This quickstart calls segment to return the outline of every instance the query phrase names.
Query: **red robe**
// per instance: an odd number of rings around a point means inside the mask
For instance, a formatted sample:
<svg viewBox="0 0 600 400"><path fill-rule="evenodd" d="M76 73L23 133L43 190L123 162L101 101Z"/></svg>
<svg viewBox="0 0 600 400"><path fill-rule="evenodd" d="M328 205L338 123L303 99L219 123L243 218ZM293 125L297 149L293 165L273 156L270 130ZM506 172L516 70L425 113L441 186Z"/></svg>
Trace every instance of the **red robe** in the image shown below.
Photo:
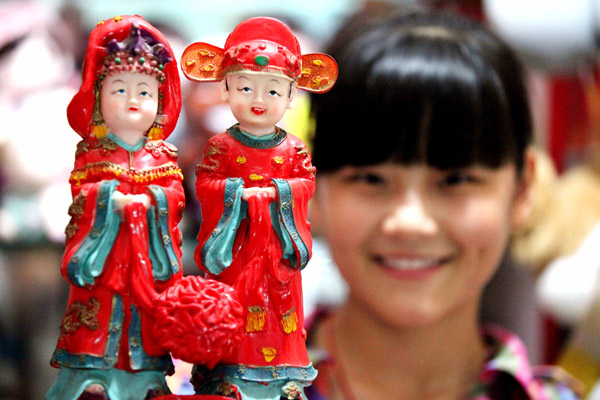
<svg viewBox="0 0 600 400"><path fill-rule="evenodd" d="M160 292L181 278L181 234L177 226L184 208L184 197L181 172L177 165L177 150L163 141L150 141L144 138L134 146L128 146L112 135L99 139L88 138L78 144L74 169L70 177L73 199L69 212L72 218L66 229L67 239L61 270L63 276L71 285L67 311L61 325L61 333L51 364L57 367L109 369L116 368L130 371L170 369L172 365L168 354L158 346L152 335L153 319L142 310L135 296L140 285L153 285L153 289ZM152 206L147 210L138 204L130 208L132 202L122 213L115 211L112 196L115 190L125 194L148 194L152 200ZM149 274L141 278L132 266L137 262Z"/></svg>
<svg viewBox="0 0 600 400"><path fill-rule="evenodd" d="M265 367L280 366L304 368L311 365L306 350L300 269L305 267L311 255L310 224L307 220L307 205L314 192L315 169L311 164L311 158L303 141L278 129L273 136L259 139L243 134L236 125L225 132L213 137L208 142L202 162L197 167L196 193L201 205L202 218L195 258L200 268L208 273L207 277L224 282L236 288L245 311L246 325L242 344L232 356L222 361L222 365L239 365ZM242 187L262 187L275 186L278 195L273 201L263 196L252 196L247 203L241 199Z"/></svg>

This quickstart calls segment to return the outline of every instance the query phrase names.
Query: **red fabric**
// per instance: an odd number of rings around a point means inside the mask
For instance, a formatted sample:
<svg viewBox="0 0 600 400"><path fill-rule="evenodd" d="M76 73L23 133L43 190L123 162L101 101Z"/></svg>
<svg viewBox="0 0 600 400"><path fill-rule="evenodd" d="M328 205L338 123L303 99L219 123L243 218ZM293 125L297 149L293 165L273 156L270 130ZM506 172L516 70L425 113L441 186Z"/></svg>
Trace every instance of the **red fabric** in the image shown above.
<svg viewBox="0 0 600 400"><path fill-rule="evenodd" d="M282 258L282 251L279 239L271 224L269 208L270 200L265 196L252 196L248 204L248 215L239 226L233 247L233 260L230 266L218 276L206 275L235 287L245 312L249 314L249 307L260 307L266 311L264 328L258 331L246 330L241 346L233 356L223 360L222 364L234 364L263 366L284 365L304 367L310 364L305 347L306 334L303 327L302 292L300 271L290 265L289 261ZM197 172L196 193L200 202L203 220L198 237L199 244L196 250L195 259L200 268L208 272L201 259L202 250L210 236L217 226L225 208L224 203L225 184L228 177L242 178L246 187L258 186L265 187L272 185L271 178L284 178L291 186L294 220L299 236L310 252L312 245L309 223L307 219L307 204L314 191L314 169L311 165L309 155L303 142L291 134L275 148L257 149L243 145L226 132L210 139ZM297 321L295 332L285 333L282 322L284 314L292 309L296 311ZM276 355L271 359L265 356L266 349L275 349ZM295 253L299 260L298 248Z"/></svg>
<svg viewBox="0 0 600 400"><path fill-rule="evenodd" d="M114 173L120 167L126 170L142 171L154 168L158 170L162 167L175 164L176 158L172 147L161 142L147 142L146 146L135 152L129 152L116 144L111 150L99 145L100 141L89 138L79 144L80 154L76 155L75 169L71 177L72 194L74 198L79 195L83 196L83 213L73 215L71 223L77 226L76 234L67 240L61 271L68 282L67 268L71 259L91 232L96 215L96 202L98 190L103 181L117 179L120 183L117 190L125 194L150 194L147 189L150 184L162 186L168 202L168 222L170 237L177 258L181 266L181 235L177 226L184 206L184 195L180 176L168 176L143 182L139 182L125 174ZM97 317L99 328L93 330L82 326L70 334L61 334L57 348L65 349L68 353L98 356L103 356L109 333L108 329L113 306L113 293L122 296L125 315L118 368L128 370L127 327L131 319L130 304L137 304L132 292L135 285L150 284L147 278L132 275L131 265L135 262L140 262L139 255L131 243L140 244L148 251L146 212L142 205L137 203L137 209L130 204L125 210L116 240L104 265L104 269L93 287L79 287L71 285L67 311L77 301L89 304L92 298L97 299L100 305ZM165 354L152 335L154 321L140 311L143 347L149 355L160 355ZM181 269L166 282L154 282L154 290L161 292L182 277ZM147 270L151 274L150 260L145 258ZM104 170L96 171L97 163L102 163ZM114 143L105 138L102 143Z"/></svg>
<svg viewBox="0 0 600 400"><path fill-rule="evenodd" d="M264 17L253 17L245 20L239 24L227 38L224 49L225 53L222 66L224 71L239 64L246 70L263 69L267 66L256 66L256 56L266 57L268 61L268 68L274 68L293 79L299 78L301 71L301 52L299 43L292 31L280 21L272 18Z"/></svg>

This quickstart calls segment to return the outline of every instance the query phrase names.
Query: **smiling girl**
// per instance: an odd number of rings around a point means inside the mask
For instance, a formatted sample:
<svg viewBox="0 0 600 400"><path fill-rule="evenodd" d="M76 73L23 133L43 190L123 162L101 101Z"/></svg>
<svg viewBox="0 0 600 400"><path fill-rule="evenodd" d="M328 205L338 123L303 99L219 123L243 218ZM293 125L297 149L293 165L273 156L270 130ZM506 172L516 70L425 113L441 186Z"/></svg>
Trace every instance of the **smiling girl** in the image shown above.
<svg viewBox="0 0 600 400"><path fill-rule="evenodd" d="M527 218L531 206L530 191L535 162L527 150L532 138L528 104L520 66L512 52L492 34L473 22L438 14L413 14L380 19L358 19L341 31L329 48L341 71L335 90L314 100L316 120L313 160L319 170L314 219L330 246L333 258L349 286L348 301L313 330L313 339L321 362L316 363L320 375L307 393L309 399L575 399L575 395L564 383L552 377L550 369L534 370L529 365L524 347L517 337L502 328L478 326L478 312L482 291L500 264L511 232Z"/></svg>

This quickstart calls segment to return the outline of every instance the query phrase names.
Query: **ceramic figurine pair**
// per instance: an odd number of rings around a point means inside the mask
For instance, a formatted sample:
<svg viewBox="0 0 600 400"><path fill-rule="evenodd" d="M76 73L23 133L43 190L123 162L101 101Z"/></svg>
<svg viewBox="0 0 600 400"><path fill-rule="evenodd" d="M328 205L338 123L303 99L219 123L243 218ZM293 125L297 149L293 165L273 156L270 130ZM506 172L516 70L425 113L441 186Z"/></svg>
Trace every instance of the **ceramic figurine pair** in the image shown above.
<svg viewBox="0 0 600 400"><path fill-rule="evenodd" d="M129 399L171 398L164 376L173 372L170 354L196 364L192 379L197 395L190 398L291 399L304 398L303 388L317 376L306 353L300 270L306 266L311 254L310 224L307 220L307 204L314 191L315 170L304 142L275 126L292 105L298 88L320 93L331 89L338 73L334 60L324 54L301 55L298 41L286 25L271 18L251 18L239 24L227 39L224 50L205 43L194 43L185 50L181 63L185 76L194 81L221 81L222 94L239 123L209 141L197 170L196 192L201 205L202 219L195 259L206 277L181 277L181 234L177 226L184 208L183 175L177 164L177 148L164 142L176 125L181 105L180 82L173 52L164 36L140 16L121 16L100 22L90 35L83 71L83 83L67 109L70 126L83 138L77 148L75 166L70 178L73 198L61 271L71 286L68 306L60 328L60 336L51 363L61 370L46 399Z"/></svg>

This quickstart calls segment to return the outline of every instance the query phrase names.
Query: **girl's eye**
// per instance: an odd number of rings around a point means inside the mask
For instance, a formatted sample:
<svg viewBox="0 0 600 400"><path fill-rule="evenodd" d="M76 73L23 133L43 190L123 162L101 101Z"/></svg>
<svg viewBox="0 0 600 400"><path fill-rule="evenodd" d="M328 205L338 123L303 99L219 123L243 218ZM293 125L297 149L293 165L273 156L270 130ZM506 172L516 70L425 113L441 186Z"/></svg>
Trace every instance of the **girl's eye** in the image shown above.
<svg viewBox="0 0 600 400"><path fill-rule="evenodd" d="M151 97L150 93L147 91L142 91L141 93L140 91L140 96L145 97Z"/></svg>
<svg viewBox="0 0 600 400"><path fill-rule="evenodd" d="M280 94L276 91L275 90L271 90L270 92L269 90L269 95L274 96L280 96Z"/></svg>
<svg viewBox="0 0 600 400"><path fill-rule="evenodd" d="M247 93L251 92L251 89L248 87L244 87L237 90L241 92Z"/></svg>
<svg viewBox="0 0 600 400"><path fill-rule="evenodd" d="M454 171L446 173L439 182L439 186L444 187L454 187L462 185L469 184L478 183L479 179L474 175L464 171Z"/></svg>
<svg viewBox="0 0 600 400"><path fill-rule="evenodd" d="M116 90L112 93L119 94L124 94L126 93L125 89L118 89Z"/></svg>
<svg viewBox="0 0 600 400"><path fill-rule="evenodd" d="M355 183L364 184L370 186L381 186L386 183L386 179L380 174L372 172L359 172L349 175L348 179L351 183Z"/></svg>

